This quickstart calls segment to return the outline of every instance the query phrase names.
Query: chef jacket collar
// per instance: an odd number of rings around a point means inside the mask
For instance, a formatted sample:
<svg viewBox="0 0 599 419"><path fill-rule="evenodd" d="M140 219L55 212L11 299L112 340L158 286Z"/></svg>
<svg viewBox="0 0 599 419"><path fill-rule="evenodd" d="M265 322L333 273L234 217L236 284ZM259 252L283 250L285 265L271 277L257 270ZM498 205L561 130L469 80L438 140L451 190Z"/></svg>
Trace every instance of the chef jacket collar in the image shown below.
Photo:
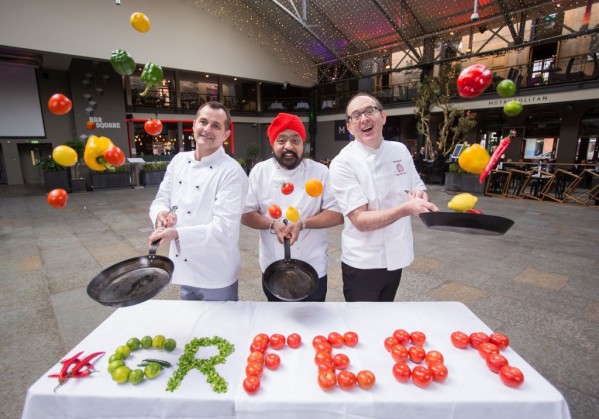
<svg viewBox="0 0 599 419"><path fill-rule="evenodd" d="M277 161L275 157L272 157L272 161L276 169L284 172L286 176L292 177L298 172L306 170L305 162L305 158L302 158L302 159L299 165L295 168L290 170L280 165Z"/></svg>
<svg viewBox="0 0 599 419"><path fill-rule="evenodd" d="M203 156L201 160L196 160L195 157L195 152L191 155L190 160L195 163L200 164L211 164L216 162L223 158L226 154L223 147L221 147L218 149L213 153L209 155L204 157Z"/></svg>
<svg viewBox="0 0 599 419"><path fill-rule="evenodd" d="M378 148L372 148L367 146L361 142L357 140L354 140L355 145L366 154L375 154L375 155L381 152L384 146L385 142L384 138L383 140Z"/></svg>

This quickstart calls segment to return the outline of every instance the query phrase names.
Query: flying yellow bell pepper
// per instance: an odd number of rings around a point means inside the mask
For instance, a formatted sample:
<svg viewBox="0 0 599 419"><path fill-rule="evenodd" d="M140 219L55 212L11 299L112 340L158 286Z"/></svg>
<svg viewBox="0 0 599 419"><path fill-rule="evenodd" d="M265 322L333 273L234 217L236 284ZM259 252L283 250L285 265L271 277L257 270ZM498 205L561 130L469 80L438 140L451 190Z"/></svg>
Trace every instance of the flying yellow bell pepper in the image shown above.
<svg viewBox="0 0 599 419"><path fill-rule="evenodd" d="M107 164L103 156L107 149L113 145L112 141L106 137L98 137L94 135L89 135L84 152L84 161L89 168L95 171L104 171L107 169L114 169L112 166Z"/></svg>

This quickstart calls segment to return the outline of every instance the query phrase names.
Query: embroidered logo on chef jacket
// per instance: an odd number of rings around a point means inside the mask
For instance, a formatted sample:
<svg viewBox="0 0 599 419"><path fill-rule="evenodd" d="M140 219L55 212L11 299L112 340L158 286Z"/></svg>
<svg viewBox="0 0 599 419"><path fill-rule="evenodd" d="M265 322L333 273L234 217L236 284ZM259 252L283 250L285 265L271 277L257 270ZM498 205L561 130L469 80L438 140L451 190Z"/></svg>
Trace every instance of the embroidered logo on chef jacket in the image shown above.
<svg viewBox="0 0 599 419"><path fill-rule="evenodd" d="M393 163L395 164L396 176L403 175L406 173L404 168L400 161L394 161Z"/></svg>

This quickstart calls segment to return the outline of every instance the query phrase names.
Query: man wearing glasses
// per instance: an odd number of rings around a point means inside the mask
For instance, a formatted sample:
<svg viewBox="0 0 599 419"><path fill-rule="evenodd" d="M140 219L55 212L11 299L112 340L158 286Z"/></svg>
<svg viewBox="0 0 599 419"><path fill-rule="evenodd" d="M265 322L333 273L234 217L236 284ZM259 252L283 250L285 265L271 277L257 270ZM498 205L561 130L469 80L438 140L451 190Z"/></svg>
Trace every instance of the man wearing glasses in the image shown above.
<svg viewBox="0 0 599 419"><path fill-rule="evenodd" d="M259 262L263 274L269 265L284 258L283 238L288 237L293 248L292 257L307 263L315 269L319 278L317 289L303 301L325 301L327 289L328 243L326 228L341 224L343 218L336 204L329 182L329 173L325 165L303 157L306 134L305 128L299 117L285 113L278 113L267 130L274 157L255 165L249 176L249 188L243 215L241 221L244 225L260 230L259 241ZM323 193L316 197L309 196L304 189L307 180L312 178L318 179L323 185ZM299 211L299 220L285 224L282 219L287 218L286 212L289 207L293 207ZM281 218L274 218L269 213L269 207L275 203L282 211ZM264 293L269 301L281 301L274 295L263 286Z"/></svg>
<svg viewBox="0 0 599 419"><path fill-rule="evenodd" d="M416 216L423 212L438 211L437 207L429 201L424 184L415 168L412 157L404 143L384 141L382 134L386 115L380 102L374 97L365 93L359 93L350 100L346 108L347 128L355 138L333 160L330 166L331 182L337 203L346 219L342 236L342 272L345 301L393 301L399 285L403 267L408 266L414 259L412 231L410 216Z"/></svg>

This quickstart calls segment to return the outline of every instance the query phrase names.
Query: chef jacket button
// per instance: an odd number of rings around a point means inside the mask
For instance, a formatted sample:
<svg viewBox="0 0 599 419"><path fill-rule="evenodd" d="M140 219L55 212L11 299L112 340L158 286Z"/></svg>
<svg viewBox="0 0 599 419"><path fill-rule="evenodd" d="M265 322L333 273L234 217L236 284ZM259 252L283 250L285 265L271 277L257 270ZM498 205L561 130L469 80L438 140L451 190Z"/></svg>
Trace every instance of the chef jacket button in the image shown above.
<svg viewBox="0 0 599 419"><path fill-rule="evenodd" d="M186 212L189 214L192 212L188 211Z"/></svg>
<svg viewBox="0 0 599 419"><path fill-rule="evenodd" d="M185 262L187 262L187 259L184 259Z"/></svg>
<svg viewBox="0 0 599 419"><path fill-rule="evenodd" d="M182 184L182 181L179 181L179 184Z"/></svg>
<svg viewBox="0 0 599 419"><path fill-rule="evenodd" d="M199 185L196 185L196 188L199 189Z"/></svg>
<svg viewBox="0 0 599 419"><path fill-rule="evenodd" d="M214 167L210 166L210 170L211 169Z"/></svg>
<svg viewBox="0 0 599 419"><path fill-rule="evenodd" d="M177 254L174 256L179 257L179 255Z"/></svg>

